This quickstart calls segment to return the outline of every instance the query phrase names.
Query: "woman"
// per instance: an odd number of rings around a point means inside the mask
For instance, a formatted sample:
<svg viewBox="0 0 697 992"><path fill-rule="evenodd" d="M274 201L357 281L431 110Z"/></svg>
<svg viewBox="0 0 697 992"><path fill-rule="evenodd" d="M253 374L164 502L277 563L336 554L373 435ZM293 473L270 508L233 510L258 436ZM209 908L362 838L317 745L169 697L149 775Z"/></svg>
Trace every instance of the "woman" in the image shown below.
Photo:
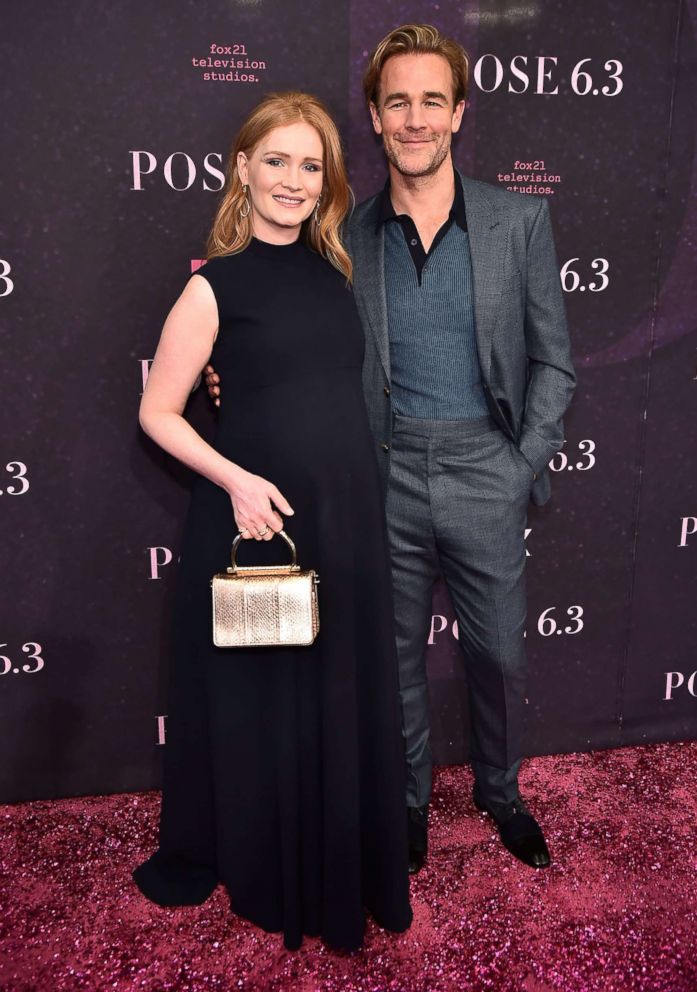
<svg viewBox="0 0 697 992"><path fill-rule="evenodd" d="M287 948L298 948L304 935L321 935L332 947L350 950L362 944L366 908L383 927L400 933L409 926L406 826L403 818L404 766L382 501L361 386L363 336L350 289L351 263L338 235L350 197L337 129L324 108L311 95L290 93L268 96L246 119L231 152L227 186L209 238L209 262L192 277L166 320L141 404L140 425L155 441L198 473L183 539L173 635L159 850L133 874L143 894L161 905L201 904L220 881L228 888L232 910L268 931L282 931ZM229 564L231 542L239 531L246 540L247 564L285 561L283 541L268 543L283 526L297 545L300 563L319 572L321 631L310 648L217 649L211 639L210 578ZM226 381L226 394L212 447L181 416L190 391L209 358Z"/></svg>

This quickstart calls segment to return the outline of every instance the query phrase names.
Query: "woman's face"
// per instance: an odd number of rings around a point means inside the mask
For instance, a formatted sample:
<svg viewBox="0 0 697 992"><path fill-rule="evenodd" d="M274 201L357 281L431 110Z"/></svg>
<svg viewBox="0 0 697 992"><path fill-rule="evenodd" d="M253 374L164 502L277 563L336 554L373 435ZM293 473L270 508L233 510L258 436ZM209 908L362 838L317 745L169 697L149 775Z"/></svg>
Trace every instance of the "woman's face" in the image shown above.
<svg viewBox="0 0 697 992"><path fill-rule="evenodd" d="M323 149L320 135L314 127L303 121L271 130L259 143L250 156L239 153L237 163L241 181L247 186L251 207L252 230L255 237L273 243L289 243L298 237L301 223L309 217L321 193L323 182Z"/></svg>

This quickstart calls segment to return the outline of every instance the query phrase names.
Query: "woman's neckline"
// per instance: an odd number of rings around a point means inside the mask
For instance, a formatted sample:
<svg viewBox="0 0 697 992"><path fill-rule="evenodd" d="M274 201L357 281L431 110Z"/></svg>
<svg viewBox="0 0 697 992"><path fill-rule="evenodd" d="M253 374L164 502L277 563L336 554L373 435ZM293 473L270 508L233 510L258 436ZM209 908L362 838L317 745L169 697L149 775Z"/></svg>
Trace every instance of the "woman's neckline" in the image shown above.
<svg viewBox="0 0 697 992"><path fill-rule="evenodd" d="M276 257L294 255L305 247L301 234L296 240L286 243L273 243L265 241L254 236L252 236L249 247L261 253Z"/></svg>

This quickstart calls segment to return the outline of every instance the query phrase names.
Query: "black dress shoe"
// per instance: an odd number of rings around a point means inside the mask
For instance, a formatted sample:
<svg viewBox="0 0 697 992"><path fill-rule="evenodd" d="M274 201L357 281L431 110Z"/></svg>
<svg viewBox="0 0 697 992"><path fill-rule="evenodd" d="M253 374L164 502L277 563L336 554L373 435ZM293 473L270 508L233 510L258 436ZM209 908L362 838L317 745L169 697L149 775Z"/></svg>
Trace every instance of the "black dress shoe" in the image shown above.
<svg viewBox="0 0 697 992"><path fill-rule="evenodd" d="M407 807L408 843L409 847L408 856L408 866L409 874L416 874L424 865L427 853L428 804L420 807Z"/></svg>
<svg viewBox="0 0 697 992"><path fill-rule="evenodd" d="M521 799L517 799L506 805L493 809L488 807L479 799L475 790L473 797L475 806L492 817L497 825L502 842L509 852L522 862L534 868L541 868L549 866L551 858L541 828Z"/></svg>

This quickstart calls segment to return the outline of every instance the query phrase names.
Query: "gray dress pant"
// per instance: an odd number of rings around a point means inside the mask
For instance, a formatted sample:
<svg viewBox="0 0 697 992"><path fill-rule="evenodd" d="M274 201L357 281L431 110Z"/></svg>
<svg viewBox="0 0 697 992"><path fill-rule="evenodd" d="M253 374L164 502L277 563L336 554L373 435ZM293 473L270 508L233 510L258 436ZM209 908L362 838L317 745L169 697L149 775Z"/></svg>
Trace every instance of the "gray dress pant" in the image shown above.
<svg viewBox="0 0 697 992"><path fill-rule="evenodd" d="M523 753L523 729L525 698L525 659L524 636L526 614L524 537L528 499L534 475L526 460L492 420L442 421L419 420L395 415L386 506L393 579L401 698L408 773L407 806L422 806L430 800L432 764L429 742L428 694L425 656L432 609L432 586L441 571L455 607L467 676L471 724L470 756L478 794L490 806L508 803L519 796L517 777Z"/></svg>

